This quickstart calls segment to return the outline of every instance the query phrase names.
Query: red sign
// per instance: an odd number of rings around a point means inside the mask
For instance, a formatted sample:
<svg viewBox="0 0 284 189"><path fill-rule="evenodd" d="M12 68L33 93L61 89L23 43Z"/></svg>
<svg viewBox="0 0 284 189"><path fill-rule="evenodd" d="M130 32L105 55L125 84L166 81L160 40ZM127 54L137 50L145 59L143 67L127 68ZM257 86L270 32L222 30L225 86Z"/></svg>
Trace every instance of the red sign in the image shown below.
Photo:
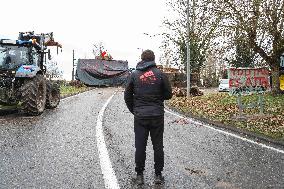
<svg viewBox="0 0 284 189"><path fill-rule="evenodd" d="M228 73L229 79L230 94L238 94L242 93L243 94L255 92L261 92L265 91L270 90L270 76L269 78L270 73L268 69L266 68L230 68Z"/></svg>

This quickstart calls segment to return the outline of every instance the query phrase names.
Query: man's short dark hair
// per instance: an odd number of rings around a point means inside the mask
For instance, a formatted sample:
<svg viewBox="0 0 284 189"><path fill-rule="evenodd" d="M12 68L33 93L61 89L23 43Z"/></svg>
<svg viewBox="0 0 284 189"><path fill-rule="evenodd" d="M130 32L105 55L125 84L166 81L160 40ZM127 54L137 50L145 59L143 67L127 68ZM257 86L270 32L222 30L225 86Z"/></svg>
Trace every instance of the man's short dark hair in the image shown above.
<svg viewBox="0 0 284 189"><path fill-rule="evenodd" d="M141 60L144 61L154 61L155 60L155 56L153 51L149 50L146 50L142 52L141 56Z"/></svg>

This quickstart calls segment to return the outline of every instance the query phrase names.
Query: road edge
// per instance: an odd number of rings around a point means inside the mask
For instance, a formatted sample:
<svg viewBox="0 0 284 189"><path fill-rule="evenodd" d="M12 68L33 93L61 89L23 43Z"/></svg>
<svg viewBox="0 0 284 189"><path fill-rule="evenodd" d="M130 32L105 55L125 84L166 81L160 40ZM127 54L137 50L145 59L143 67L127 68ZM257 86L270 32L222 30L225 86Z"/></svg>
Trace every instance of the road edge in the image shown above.
<svg viewBox="0 0 284 189"><path fill-rule="evenodd" d="M92 90L96 88L95 87L91 87L89 88L88 88L85 90L79 92L67 94L66 95L62 95L61 94L60 99L64 99L70 97L78 95Z"/></svg>
<svg viewBox="0 0 284 189"><path fill-rule="evenodd" d="M166 102L165 104L165 108L172 111L177 113L187 118L190 118L195 120L209 125L217 129L224 129L232 132L241 136L243 136L251 139L255 141L256 142L267 143L265 144L273 145L279 147L283 149L284 147L284 141L281 141L270 138L263 135L248 131L248 130L243 129L224 124L216 121L214 121L204 118L193 115L194 114L185 113L181 111L176 108L169 106Z"/></svg>

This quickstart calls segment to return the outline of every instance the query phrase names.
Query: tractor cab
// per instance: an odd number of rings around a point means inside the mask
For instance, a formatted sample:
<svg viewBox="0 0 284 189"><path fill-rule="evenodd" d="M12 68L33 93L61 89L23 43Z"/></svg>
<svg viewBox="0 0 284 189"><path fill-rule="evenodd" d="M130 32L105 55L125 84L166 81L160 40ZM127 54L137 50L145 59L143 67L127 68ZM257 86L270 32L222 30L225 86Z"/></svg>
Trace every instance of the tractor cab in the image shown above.
<svg viewBox="0 0 284 189"><path fill-rule="evenodd" d="M0 69L3 70L14 70L18 69L21 65L28 65L32 64L30 55L30 49L26 47L20 46L5 45L1 44L0 47Z"/></svg>
<svg viewBox="0 0 284 189"><path fill-rule="evenodd" d="M44 53L39 52L35 47L32 42L33 41L11 40L3 39L1 40L0 41L0 76L2 72L6 73L11 72L15 73L15 77L34 77L36 73L31 73L30 71L32 70L25 68L37 68L36 71L43 70L42 68L43 60L42 56L44 56Z"/></svg>

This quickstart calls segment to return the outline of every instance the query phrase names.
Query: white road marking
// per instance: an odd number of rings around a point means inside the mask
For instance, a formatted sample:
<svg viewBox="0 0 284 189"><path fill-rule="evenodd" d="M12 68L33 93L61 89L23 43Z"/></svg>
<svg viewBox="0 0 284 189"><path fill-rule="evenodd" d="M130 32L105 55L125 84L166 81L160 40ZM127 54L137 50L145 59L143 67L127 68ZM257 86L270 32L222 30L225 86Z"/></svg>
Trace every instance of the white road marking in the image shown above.
<svg viewBox="0 0 284 189"><path fill-rule="evenodd" d="M118 184L117 177L116 179L115 173L112 167L109 156L106 146L103 133L103 128L102 126L103 122L103 118L104 112L108 104L111 100L115 94L113 94L106 102L100 111L97 119L96 134L97 146L99 154L101 168L104 180L105 186L105 188L110 189L118 189L120 188Z"/></svg>
<svg viewBox="0 0 284 189"><path fill-rule="evenodd" d="M264 148L268 148L268 149L276 151L280 153L284 153L284 151L267 145L260 143L254 141L240 136L223 130L217 129L213 127L201 123L188 118L175 113L170 111L166 109L165 108L165 112L166 112L173 115L187 120L194 124L200 125L213 130L224 134L226 135L230 135L231 136L242 140L248 142L258 145Z"/></svg>

